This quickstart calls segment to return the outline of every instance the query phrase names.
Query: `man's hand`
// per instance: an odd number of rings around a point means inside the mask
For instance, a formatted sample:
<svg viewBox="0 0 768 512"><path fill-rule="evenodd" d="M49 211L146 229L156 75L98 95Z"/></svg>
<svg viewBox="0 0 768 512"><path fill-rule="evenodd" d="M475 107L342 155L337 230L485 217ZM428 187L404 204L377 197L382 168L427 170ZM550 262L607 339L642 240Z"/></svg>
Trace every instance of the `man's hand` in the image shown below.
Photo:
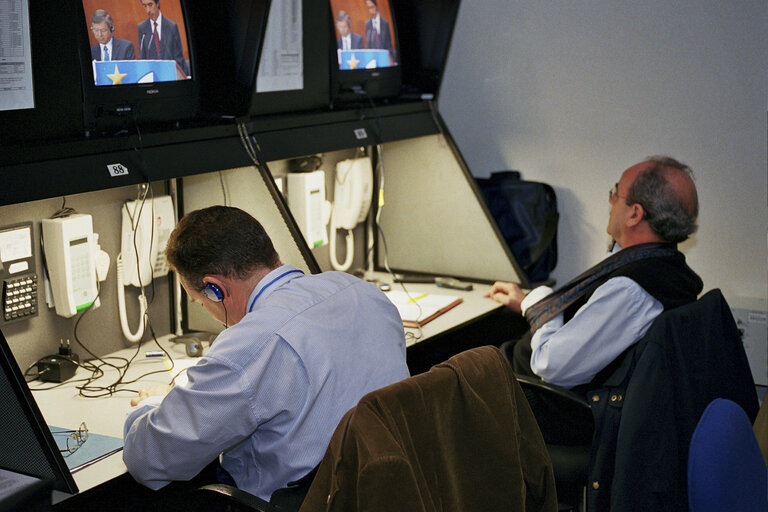
<svg viewBox="0 0 768 512"><path fill-rule="evenodd" d="M138 397L132 398L130 402L131 406L135 406L139 404L139 402L150 396L164 396L168 394L173 387L169 385L156 385L146 389L141 389L138 393Z"/></svg>
<svg viewBox="0 0 768 512"><path fill-rule="evenodd" d="M508 282L496 281L493 285L490 291L485 293L484 296L492 299L504 305L508 308L517 313L521 313L520 303L525 297L525 295L518 285L513 283Z"/></svg>

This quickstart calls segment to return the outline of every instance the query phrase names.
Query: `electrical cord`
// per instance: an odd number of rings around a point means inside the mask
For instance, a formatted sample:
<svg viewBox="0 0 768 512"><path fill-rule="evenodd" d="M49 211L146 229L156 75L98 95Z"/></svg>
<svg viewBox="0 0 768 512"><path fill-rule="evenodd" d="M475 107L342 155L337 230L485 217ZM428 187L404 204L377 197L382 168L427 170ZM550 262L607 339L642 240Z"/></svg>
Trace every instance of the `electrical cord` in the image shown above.
<svg viewBox="0 0 768 512"><path fill-rule="evenodd" d="M395 282L395 272L390 268L388 248L385 234L380 222L381 215L384 205L382 200L384 188L384 170L383 149L379 143L376 146L377 157L376 166L378 172L379 182L376 214L373 220L376 232L380 235L384 252L384 267L391 277L393 282ZM406 341L416 342L423 337L423 331L421 326L417 326L415 333L411 331L406 331ZM402 281L398 283L410 301L412 301L418 308L418 318L422 317L423 311L420 304L413 297ZM368 257L372 259L373 244L370 243Z"/></svg>
<svg viewBox="0 0 768 512"><path fill-rule="evenodd" d="M171 364L169 368L147 372L129 380L126 379L126 375L132 363L141 351L141 343L137 344L136 349L129 358L114 356L99 357L88 348L79 337L78 328L85 315L94 309L95 301L77 317L73 330L74 341L92 358L82 361L63 355L57 357L71 361L79 367L92 373L89 377L78 379L72 379L43 388L30 388L34 391L43 391L57 388L65 384L84 383L74 387L78 390L79 396L86 398L98 398L111 396L119 392L126 392L135 393L139 391L126 386L133 384L145 377L170 371L175 367L175 362L170 354L159 342L150 322L147 324L155 344L166 356ZM114 381L104 385L95 385L94 383L106 375L105 368L118 372ZM35 362L24 371L26 382L31 382L44 374L46 370L35 375L29 373L42 359ZM97 285L97 298L101 288ZM175 380L175 375L171 383Z"/></svg>

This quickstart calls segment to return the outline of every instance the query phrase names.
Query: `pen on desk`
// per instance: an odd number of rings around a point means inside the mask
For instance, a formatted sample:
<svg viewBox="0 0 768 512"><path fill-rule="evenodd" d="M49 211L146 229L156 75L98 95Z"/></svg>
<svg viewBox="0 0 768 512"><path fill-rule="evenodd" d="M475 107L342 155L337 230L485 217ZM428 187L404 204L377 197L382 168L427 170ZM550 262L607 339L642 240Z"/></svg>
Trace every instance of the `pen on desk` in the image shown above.
<svg viewBox="0 0 768 512"><path fill-rule="evenodd" d="M149 351L145 353L145 357L150 358L158 357L162 357L165 355L163 351Z"/></svg>

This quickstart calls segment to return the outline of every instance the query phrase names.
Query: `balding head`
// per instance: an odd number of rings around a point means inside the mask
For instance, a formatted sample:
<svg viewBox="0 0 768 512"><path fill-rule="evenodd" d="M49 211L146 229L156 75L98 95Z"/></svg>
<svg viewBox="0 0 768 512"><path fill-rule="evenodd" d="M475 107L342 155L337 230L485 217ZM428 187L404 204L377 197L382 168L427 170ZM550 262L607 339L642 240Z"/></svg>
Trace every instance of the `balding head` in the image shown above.
<svg viewBox="0 0 768 512"><path fill-rule="evenodd" d="M692 171L688 166L670 157L664 156L652 156L640 165L627 195L627 204L641 204L645 212L645 220L660 239L667 242L678 243L684 241L697 230L696 220L698 216L698 198Z"/></svg>

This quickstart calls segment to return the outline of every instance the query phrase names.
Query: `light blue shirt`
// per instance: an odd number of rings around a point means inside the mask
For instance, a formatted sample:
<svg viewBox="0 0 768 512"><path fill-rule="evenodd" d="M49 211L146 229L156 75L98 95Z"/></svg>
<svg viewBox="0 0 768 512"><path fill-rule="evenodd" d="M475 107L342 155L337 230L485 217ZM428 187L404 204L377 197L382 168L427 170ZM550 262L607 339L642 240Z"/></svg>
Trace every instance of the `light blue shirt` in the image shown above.
<svg viewBox="0 0 768 512"><path fill-rule="evenodd" d="M205 356L188 371L188 385L176 386L163 400L148 398L128 414L124 428L124 462L135 479L155 490L174 480L186 480L196 475L204 466L220 455L221 466L231 474L239 487L267 501L273 491L301 477L318 464L341 417L367 393L410 376L405 361L404 329L396 308L377 287L339 271L307 276L286 264L264 277L249 297L247 314L239 323L223 331Z"/></svg>
<svg viewBox="0 0 768 512"><path fill-rule="evenodd" d="M564 317L561 313L540 327L531 338L532 357L530 362L532 371L544 381L570 388L591 381L598 373L629 347L640 340L655 319L663 310L663 305L630 278L621 276L609 279L595 290L590 298L569 321L564 323ZM545 296L548 291L536 289L529 294L533 297Z"/></svg>

